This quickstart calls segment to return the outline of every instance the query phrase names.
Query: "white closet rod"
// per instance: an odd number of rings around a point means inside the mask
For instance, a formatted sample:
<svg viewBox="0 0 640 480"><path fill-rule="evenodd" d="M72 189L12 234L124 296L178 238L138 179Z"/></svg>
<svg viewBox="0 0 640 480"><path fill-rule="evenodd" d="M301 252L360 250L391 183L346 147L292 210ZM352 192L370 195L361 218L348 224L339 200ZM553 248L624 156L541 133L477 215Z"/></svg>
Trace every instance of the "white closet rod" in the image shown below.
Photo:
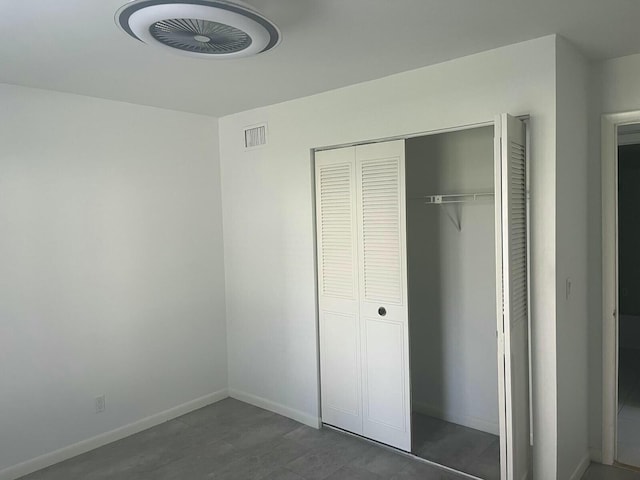
<svg viewBox="0 0 640 480"><path fill-rule="evenodd" d="M483 193L457 194L439 195L428 195L419 198L426 204L438 204L461 203L467 203L495 197L493 193L489 193L485 192Z"/></svg>

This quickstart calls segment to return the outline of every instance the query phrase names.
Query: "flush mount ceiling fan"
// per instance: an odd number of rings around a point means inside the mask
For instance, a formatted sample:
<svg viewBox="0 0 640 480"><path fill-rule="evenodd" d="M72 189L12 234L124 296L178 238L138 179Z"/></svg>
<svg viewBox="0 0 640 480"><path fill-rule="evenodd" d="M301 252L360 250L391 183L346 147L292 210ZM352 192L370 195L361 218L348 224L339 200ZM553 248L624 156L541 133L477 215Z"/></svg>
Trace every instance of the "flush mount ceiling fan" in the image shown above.
<svg viewBox="0 0 640 480"><path fill-rule="evenodd" d="M122 30L135 39L150 45L163 48L187 56L203 58L234 58L251 56L268 51L278 45L281 40L281 34L276 25L247 4L237 1L215 0L134 0L124 5L116 12L115 21Z"/></svg>

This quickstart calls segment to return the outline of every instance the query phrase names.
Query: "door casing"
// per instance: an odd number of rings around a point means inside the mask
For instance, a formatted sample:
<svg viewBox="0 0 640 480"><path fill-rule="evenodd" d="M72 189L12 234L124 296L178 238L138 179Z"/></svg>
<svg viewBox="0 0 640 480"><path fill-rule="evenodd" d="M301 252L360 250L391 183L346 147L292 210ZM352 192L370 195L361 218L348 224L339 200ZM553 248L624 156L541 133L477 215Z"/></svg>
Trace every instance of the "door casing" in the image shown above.
<svg viewBox="0 0 640 480"><path fill-rule="evenodd" d="M618 126L640 123L640 111L618 113L602 115L601 126L602 136L601 155L602 221L602 324L603 348L602 404L603 408L602 423L602 463L610 465L616 460L617 436L618 372L619 295L618 272Z"/></svg>
<svg viewBox="0 0 640 480"><path fill-rule="evenodd" d="M415 133L360 141L348 143L329 145L315 148L311 150L312 163L311 167L313 172L315 172L315 153L319 151L336 149L345 147L363 145L374 143L385 142L396 140L404 140L412 138L466 130L496 125L495 120L489 121L457 126ZM315 278L316 288L316 332L318 340L317 363L320 366L319 317L318 277L316 272ZM530 143L529 122L529 115L520 115L515 117L523 122L525 126L526 143L527 171L529 167L529 147ZM531 444L533 446L533 439L532 404L531 400L532 390L532 384L531 359L530 357L529 368L529 396ZM317 381L318 383L318 405L321 405L320 393L322 388L320 378L320 371L318 371ZM314 221L314 237L316 237L314 244L316 257L316 266L318 253L317 248L317 227ZM528 333L529 345L531 341L531 328L529 319ZM315 178L312 178L312 182L315 192ZM528 236L530 234L529 225L527 225ZM316 205L314 200L313 207L315 213ZM529 355L531 355L531 348L529 348ZM526 260L529 261L529 253ZM504 383L504 379L498 380ZM319 423L322 425L322 418ZM504 459L499 459L503 463Z"/></svg>

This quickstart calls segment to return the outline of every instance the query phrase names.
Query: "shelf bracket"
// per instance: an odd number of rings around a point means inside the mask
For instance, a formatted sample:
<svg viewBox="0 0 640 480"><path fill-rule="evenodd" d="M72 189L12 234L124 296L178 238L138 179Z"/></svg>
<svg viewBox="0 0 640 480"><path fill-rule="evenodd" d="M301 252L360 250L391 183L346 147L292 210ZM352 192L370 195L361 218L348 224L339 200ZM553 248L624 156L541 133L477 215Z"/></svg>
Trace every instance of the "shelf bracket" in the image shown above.
<svg viewBox="0 0 640 480"><path fill-rule="evenodd" d="M441 206L444 210L448 217L451 221L458 232L461 232L461 213L458 205L454 204L441 204Z"/></svg>

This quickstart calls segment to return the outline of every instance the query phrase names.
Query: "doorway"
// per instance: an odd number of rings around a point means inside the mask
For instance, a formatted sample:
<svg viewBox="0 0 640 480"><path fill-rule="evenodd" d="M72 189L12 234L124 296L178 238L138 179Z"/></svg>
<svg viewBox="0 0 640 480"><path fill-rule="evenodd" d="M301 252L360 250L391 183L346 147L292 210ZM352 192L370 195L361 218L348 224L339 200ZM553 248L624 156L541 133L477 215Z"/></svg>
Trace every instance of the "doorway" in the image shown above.
<svg viewBox="0 0 640 480"><path fill-rule="evenodd" d="M640 468L640 274L640 257L637 253L637 246L640 241L640 219L637 213L640 201L640 111L603 116L602 158L603 250L603 464L619 463Z"/></svg>
<svg viewBox="0 0 640 480"><path fill-rule="evenodd" d="M492 124L322 149L314 152L321 416L323 424L356 434L438 463L488 479L514 480L527 477L530 470L528 233L526 125L519 119L503 113ZM408 189L418 181L419 207L424 208L433 222L428 226L418 218L417 258L407 259L407 223L418 210L407 216ZM406 171L406 152L415 148L434 172ZM409 317L410 310L428 333L411 339ZM432 338L437 329L460 334L457 338ZM461 462L433 453L437 450L454 454ZM415 274L424 278L408 278L408 259ZM431 258L420 268L420 256L428 252ZM436 362L438 350L447 354ZM447 437L437 447L437 437ZM418 303L410 305L408 294ZM415 282L417 290L406 285Z"/></svg>
<svg viewBox="0 0 640 480"><path fill-rule="evenodd" d="M640 164L640 123L618 127L618 248L619 318L618 341L618 405L617 422L619 426L617 433L617 461L623 464L640 467L640 252L637 247L640 243Z"/></svg>
<svg viewBox="0 0 640 480"><path fill-rule="evenodd" d="M407 248L412 401L412 452L417 456L487 480L500 480L498 357L496 337L496 230L494 184L494 126L489 126L453 132L412 138L406 141Z"/></svg>

